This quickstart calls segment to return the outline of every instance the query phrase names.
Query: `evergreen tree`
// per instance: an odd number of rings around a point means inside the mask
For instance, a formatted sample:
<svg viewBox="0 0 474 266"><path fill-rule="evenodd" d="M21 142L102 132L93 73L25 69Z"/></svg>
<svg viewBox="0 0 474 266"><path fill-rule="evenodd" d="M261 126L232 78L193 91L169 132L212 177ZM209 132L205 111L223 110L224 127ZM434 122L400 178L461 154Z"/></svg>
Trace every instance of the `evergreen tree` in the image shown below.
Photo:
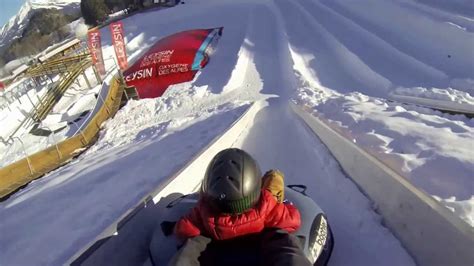
<svg viewBox="0 0 474 266"><path fill-rule="evenodd" d="M81 12L86 24L90 25L95 26L99 24L107 19L109 13L109 9L108 8L104 2L104 0L81 0Z"/></svg>
<svg viewBox="0 0 474 266"><path fill-rule="evenodd" d="M134 4L134 0L105 0L105 3L109 9L110 10L113 12L116 12L125 9Z"/></svg>
<svg viewBox="0 0 474 266"><path fill-rule="evenodd" d="M36 54L45 49L55 42L61 41L69 35L70 35L70 30L67 24L79 17L78 14L64 14L63 11L54 9L38 9L31 17L29 22L24 29L20 38L14 40L9 46L2 49L0 53L0 62L8 62L17 58Z"/></svg>
<svg viewBox="0 0 474 266"><path fill-rule="evenodd" d="M27 36L33 33L39 32L42 35L46 35L58 31L62 27L68 24L70 20L64 15L62 11L53 9L42 9L33 14L33 15L30 19L30 21L27 26L23 33L23 36Z"/></svg>

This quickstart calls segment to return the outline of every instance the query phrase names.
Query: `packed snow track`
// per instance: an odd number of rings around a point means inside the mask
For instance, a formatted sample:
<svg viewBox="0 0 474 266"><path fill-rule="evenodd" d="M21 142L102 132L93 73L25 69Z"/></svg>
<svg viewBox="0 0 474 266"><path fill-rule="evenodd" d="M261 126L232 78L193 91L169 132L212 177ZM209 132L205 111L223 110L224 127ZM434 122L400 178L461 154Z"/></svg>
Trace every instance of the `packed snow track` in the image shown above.
<svg viewBox="0 0 474 266"><path fill-rule="evenodd" d="M257 159L263 171L276 167L284 172L286 184L305 184L308 194L326 213L334 234L335 246L329 265L414 265L415 261L390 230L384 226L372 203L342 170L339 164L320 140L290 109L290 101L309 105L343 125L363 116L366 110L350 113L357 104L372 104L386 111L392 106L385 101L389 93L399 87L453 87L458 95L469 95L469 87L473 79L474 56L469 45L474 39L472 21L436 8L409 1L364 1L358 5L341 1L294 0L254 1L190 0L185 4L162 11L148 11L123 20L129 57L133 61L162 37L186 29L224 27L223 34L208 66L191 82L173 86L160 98L128 102L105 127L97 143L71 163L46 175L0 204L0 259L6 265L56 265L64 263L91 242L124 213L138 204L144 197L163 185L232 126L255 102L262 107L230 143L219 148L237 147L245 149ZM472 122L455 116L443 115L420 108L409 106L399 112L405 115L420 112L423 118L412 121L424 125L442 124L452 128L452 139L461 143L474 136ZM452 164L464 170L458 176L459 188L452 191L469 205L473 193L469 171L474 166L469 159L453 157ZM431 29L439 26L458 41L436 42L436 36L413 23L421 13L430 18L421 21ZM376 13L389 8L395 12L405 12L408 20L400 24L384 27L390 19ZM103 35L104 57L114 54L108 32ZM392 134L402 134L371 120L368 124ZM389 139L381 133L369 131L373 138L366 138L367 145L372 145L371 139ZM409 27L417 43L401 37ZM405 149L409 141L423 139L419 136L404 139L400 139ZM202 163L193 175L202 176L207 163ZM432 56L447 51L454 60ZM147 254L145 250L136 259L135 263L143 263ZM360 9L371 5L373 16L369 16ZM465 30L442 23L443 19L448 19ZM106 253L110 257L110 264L126 263ZM355 127L362 136L368 127ZM391 161L397 163L410 157L406 155ZM434 186L422 187L429 192L438 188ZM435 164L441 156L433 156ZM468 211L463 214L470 219Z"/></svg>

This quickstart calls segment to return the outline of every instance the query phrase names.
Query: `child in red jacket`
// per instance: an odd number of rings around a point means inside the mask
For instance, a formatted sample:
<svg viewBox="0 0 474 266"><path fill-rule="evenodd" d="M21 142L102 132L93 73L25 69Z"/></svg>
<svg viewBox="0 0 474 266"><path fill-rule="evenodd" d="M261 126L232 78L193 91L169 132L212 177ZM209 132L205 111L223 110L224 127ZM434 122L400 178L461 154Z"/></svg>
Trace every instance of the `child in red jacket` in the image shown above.
<svg viewBox="0 0 474 266"><path fill-rule="evenodd" d="M290 233L296 231L300 225L300 215L297 209L292 205L282 203L284 187L283 174L277 170L269 170L262 179L257 163L246 152L236 149L227 149L216 155L209 166L202 184L200 200L190 213L178 221L175 227L175 234L182 239L203 235L216 240L225 240L248 234L258 233L267 228L275 228L282 229Z"/></svg>
<svg viewBox="0 0 474 266"><path fill-rule="evenodd" d="M251 266L256 265L307 266L312 265L303 253L300 240L296 236L288 234L297 230L301 224L299 211L292 204L283 204L284 194L284 187L283 174L277 170L270 170L263 177L255 160L245 151L238 149L226 149L217 154L209 164L201 187L200 198L196 206L185 216L176 223L174 231L179 238L185 241L183 245L171 260L169 265L178 266L203 265L224 265L228 266L241 265Z"/></svg>

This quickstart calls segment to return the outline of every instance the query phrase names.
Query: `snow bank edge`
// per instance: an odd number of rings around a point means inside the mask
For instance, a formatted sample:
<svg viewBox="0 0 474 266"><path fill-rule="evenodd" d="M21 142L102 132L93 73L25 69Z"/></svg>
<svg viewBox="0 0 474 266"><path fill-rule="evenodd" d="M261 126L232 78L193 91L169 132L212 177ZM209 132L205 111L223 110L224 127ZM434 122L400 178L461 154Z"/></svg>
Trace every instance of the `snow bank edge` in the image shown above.
<svg viewBox="0 0 474 266"><path fill-rule="evenodd" d="M458 103L433 99L419 97L404 95L399 95L392 92L389 94L389 98L399 102L418 105L429 108L444 111L456 113L465 114L469 116L474 116L474 107L471 105Z"/></svg>
<svg viewBox="0 0 474 266"><path fill-rule="evenodd" d="M265 104L261 101L254 103L227 129L225 133L219 136L207 146L173 177L169 181L167 184L157 189L153 195L153 201L156 203L169 194L179 192L177 193L187 194L195 192L199 187L204 176L202 175L197 175L194 173L204 173L211 159L220 151L225 148L233 147L233 144L240 134L253 120L256 114L261 110L264 105ZM182 181L186 179L186 183Z"/></svg>
<svg viewBox="0 0 474 266"><path fill-rule="evenodd" d="M399 239L419 265L468 265L474 261L474 254L472 250L474 243L474 230L465 221L454 215L446 208L429 196L415 187L405 179L372 156L332 129L321 120L297 104L291 103L292 110L300 117L328 148L344 170L351 178L377 206L377 210L384 218L384 222Z"/></svg>

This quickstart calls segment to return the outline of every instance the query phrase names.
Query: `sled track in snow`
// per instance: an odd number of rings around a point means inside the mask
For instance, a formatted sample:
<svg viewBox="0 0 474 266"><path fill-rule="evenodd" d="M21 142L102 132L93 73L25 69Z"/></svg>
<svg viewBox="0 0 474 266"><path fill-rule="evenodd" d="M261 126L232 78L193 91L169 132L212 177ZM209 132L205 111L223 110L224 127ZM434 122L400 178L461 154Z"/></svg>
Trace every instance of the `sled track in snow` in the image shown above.
<svg viewBox="0 0 474 266"><path fill-rule="evenodd" d="M73 235L71 247L65 248L56 263L91 264L118 264L128 262L126 258L115 253L115 247L126 248L128 254L146 263L148 235L155 229L154 210L164 207L176 193L190 193L198 189L201 176L194 174L203 172L210 158L221 149L229 147L240 147L249 151L260 162L262 169L279 168L285 173L287 184L306 184L310 195L327 214L335 235L336 244L330 265L409 265L415 263L432 265L463 264L474 260L469 248L474 245L473 230L431 198L402 179L374 158L369 156L337 133L337 129L327 129L316 114L300 110L305 107L290 104L293 91L300 86L299 82L306 82L326 96L357 91L362 88L373 96L386 97L385 91L400 85L411 86L421 83L425 86L444 86L448 83L447 74L451 69L440 67L439 62L411 54L405 43L391 40L385 33L359 17L340 8L338 3L311 0L289 1L276 0L246 5L234 3L221 10L216 7L197 9L182 21L163 13L164 32L171 32L190 27L203 27L224 26L223 38L218 45L226 44L224 60L214 59L197 80L196 86L209 85L210 91L254 89L265 95L279 96L256 102L221 135L215 137L181 165L169 160L176 168L163 170L175 173L158 185L136 176L136 182L123 178L116 168L105 172L119 181L102 180L93 166L95 162L117 157L116 166L136 163L135 157L143 156L145 162L152 161L149 156L166 162L167 159L134 150L133 144L113 150L110 155L87 158L77 163L83 166L85 174L75 173L73 169L60 169L67 176L86 178L91 174L104 183L124 182L142 193L139 200L119 202L118 209L127 209L117 218L113 212L99 213L94 238ZM21 197L7 203L14 211L17 203L20 211L26 209ZM305 66L292 66L298 55L313 55L313 59L301 58ZM156 146L164 150L151 136L146 148L151 154ZM154 174L153 168L145 164L142 168L131 164L146 175ZM397 72L383 66L377 56L383 57ZM285 12L300 14L296 19L284 18ZM123 191L106 200L121 201ZM242 21L230 21L237 18L245 18L246 27L242 29ZM229 36L238 36L239 48ZM194 24L205 16L212 17L207 21ZM85 205L80 205L79 212L86 214ZM74 228L82 226L66 219ZM191 132L181 136L188 139L195 132ZM212 71L219 73L219 78L213 78ZM69 188L58 193L62 195L73 189ZM87 192L88 186L76 187ZM99 203L103 203L104 197L97 197ZM190 145L183 138L183 145ZM416 71L418 76L408 75ZM39 199L47 202L47 196ZM132 16L130 20L139 20Z"/></svg>
<svg viewBox="0 0 474 266"><path fill-rule="evenodd" d="M239 53L248 57L246 63L251 65L245 71L248 75L253 76L249 72L256 71L262 80L263 84L262 92L269 94L276 94L283 99L268 100L268 106L264 107L259 113L252 112L255 117L253 125L249 129L241 128L237 130L243 132L239 138L230 145L223 145L222 148L230 146L234 146L241 147L251 152L266 167L278 166L282 165L285 168L284 161L295 156L298 151L284 155L283 154L289 152L288 147L282 148L279 150L274 147L282 144L274 144L281 143L280 138L270 131L266 133L266 129L259 128L259 123L264 124L282 123L286 125L285 119L297 119L295 115L291 116L288 109L288 103L286 100L297 83L293 70L287 66L291 66L291 54L288 48L290 47L284 35L277 31L271 29L282 27L284 22L278 14L285 7L284 5L271 7L259 6L252 10L248 24L254 26L248 29L243 42L244 47L247 43L252 45ZM326 203L322 200L320 195L316 195L315 200L328 212L330 221L335 225L336 250L333 259L333 263L347 264L351 261L354 262L354 257L347 261L343 258L341 253L347 253L344 246L350 243L348 236L340 235L344 225L339 224L342 216L333 210L338 206ZM163 190L157 191L153 196L155 204L160 200L160 195L165 196L172 192L190 193L196 189L199 184L199 180L192 179L197 182L188 182L188 192L177 186L171 185ZM287 182L291 183L297 180L301 182L312 182L311 179L299 180L295 176L307 175L310 172L318 172L319 170L313 166L304 166L310 168L305 172L288 169L283 169L288 175ZM429 263L433 262L426 252L427 251L419 252L415 247L420 243L413 245L407 245L417 260L422 263ZM413 239L406 240L408 235L413 233L411 232L406 233L389 222L396 234L400 236L406 241L405 244L409 244ZM97 259L99 262L110 247L106 247L94 255L88 262L93 264ZM192 178L192 174L181 174L173 182L179 185L179 179L190 181ZM402 258L387 259L395 264L405 264L410 263ZM410 209L423 203L423 199L417 202L415 199L415 203L411 202L406 203ZM272 47L267 47L260 40L262 39L267 40L272 40ZM334 178L331 173L326 171L323 175L322 179ZM355 264L369 263L370 260L358 259ZM269 146L266 146L260 142L267 135ZM202 164L206 165L205 160L199 160L200 163L192 161L190 165ZM197 169L186 169L181 172L195 173ZM267 158L275 155L268 156L267 154L282 154L276 158ZM357 189L351 183L345 190ZM205 150L201 153L212 157L211 152ZM358 183L362 188L363 191L370 191L370 188L364 189L363 185L368 185ZM403 223L407 221L399 216L394 216ZM449 258L445 256L446 261L454 261L452 254ZM280 77L279 79L271 79L269 75L274 75ZM331 157L324 156L324 160L334 161ZM315 189L315 186L308 183L310 191ZM423 234L431 234L432 232L425 232L421 229L417 229ZM288 64L276 64L272 62L288 62ZM376 203L382 205L386 204L377 199ZM347 217L345 223L346 226L351 223ZM368 238L374 236L374 232L367 234ZM373 249L377 249L377 240L372 247ZM298 133L290 139L298 139ZM443 206L437 206L442 210L446 211ZM262 54L270 54L274 56L262 56ZM430 216L432 217L439 215L440 214L436 213ZM433 250L428 247L428 254ZM367 252L371 252L368 250L364 250L360 253ZM393 217L388 215L387 219L392 219ZM360 208L360 206L353 206L355 209ZM329 38L331 44L334 39ZM325 181L319 181L322 185ZM431 228L430 230L436 231L436 229ZM466 256L459 261L465 260ZM468 238L463 239L469 242ZM338 164L333 164L336 168ZM433 204L433 200L428 204ZM388 241L386 239L378 241ZM330 219L333 214L333 220ZM342 167L346 168L347 164ZM308 15L308 19L312 20ZM270 25L278 25L273 27ZM227 138L225 135L221 137ZM463 236L461 232L461 240ZM264 48L267 51L263 52ZM409 63L412 63L410 58ZM358 237L354 235L353 238ZM296 128L292 128L297 131ZM424 194L420 192L416 193ZM377 263L383 263L382 261ZM407 207L401 208L406 209Z"/></svg>
<svg viewBox="0 0 474 266"><path fill-rule="evenodd" d="M281 99L271 99L264 103L255 103L252 108L259 110L246 112L244 120L252 121L244 125L238 121L231 130L241 132L237 135L224 134L219 138L228 139L227 144L222 143L213 150L205 150L201 152L204 156L188 163L189 167L182 170L167 187L160 187L147 198L154 198L154 204L142 202L127 212L138 219L122 218L113 223L97 240L112 235L117 228L124 224L122 237L111 238L102 246L86 246L82 251L89 248L94 252L77 253L72 260L78 259L74 262L87 265L99 264L105 261L109 262L107 258L123 262L126 258L111 257L109 253L127 242L127 223L131 228L140 224L139 220L151 216L152 210L166 203L169 199L161 197L177 192L189 193L197 189L201 176L196 177L194 173L204 172L208 161L218 150L228 147L241 147L252 153L260 163L262 168L276 167L282 169L287 175L286 184L305 183L314 200L327 211L331 224L335 229L336 245L332 260L335 265L344 265L355 261L359 264L382 263L386 260L392 261L393 265L402 264L410 264L411 260L395 238L379 222L376 214L367 206L371 204L346 177L340 170L338 165L321 143L305 130L300 123L293 121L297 116L291 114L287 101L292 89L296 86L296 81L290 66L291 56L283 33L271 26L281 23L278 9L258 4L250 13L249 24L259 26L248 28L243 40L238 63L245 75L243 79L234 79L234 74L241 76L237 71L229 78L244 86L250 84L257 85L251 80L258 76L263 82L262 92L266 94L278 94ZM370 231L362 234L370 239L356 254L350 251L353 239L357 239L360 226L359 215ZM308 140L316 145L315 149L320 150L322 154L313 159L314 153L310 150L305 151L310 158L298 162L288 161L289 157L296 161L304 146L309 146L302 140ZM347 199L332 200L330 195L343 191L352 196ZM384 254L383 259L377 260L369 258L374 249ZM283 123L277 129L281 134L275 134L274 130L265 126L273 124L279 120ZM281 140L285 137L295 141L294 145L281 145ZM285 129L294 127L295 133L290 136L286 136ZM267 46L266 40L271 40L272 46ZM377 249L383 241L386 247ZM291 164L295 163L304 170L301 170ZM126 249L133 254L141 252ZM139 243L138 247L148 246ZM130 221L122 224L123 219ZM274 80L274 76L280 77ZM337 182L343 182L340 186Z"/></svg>

